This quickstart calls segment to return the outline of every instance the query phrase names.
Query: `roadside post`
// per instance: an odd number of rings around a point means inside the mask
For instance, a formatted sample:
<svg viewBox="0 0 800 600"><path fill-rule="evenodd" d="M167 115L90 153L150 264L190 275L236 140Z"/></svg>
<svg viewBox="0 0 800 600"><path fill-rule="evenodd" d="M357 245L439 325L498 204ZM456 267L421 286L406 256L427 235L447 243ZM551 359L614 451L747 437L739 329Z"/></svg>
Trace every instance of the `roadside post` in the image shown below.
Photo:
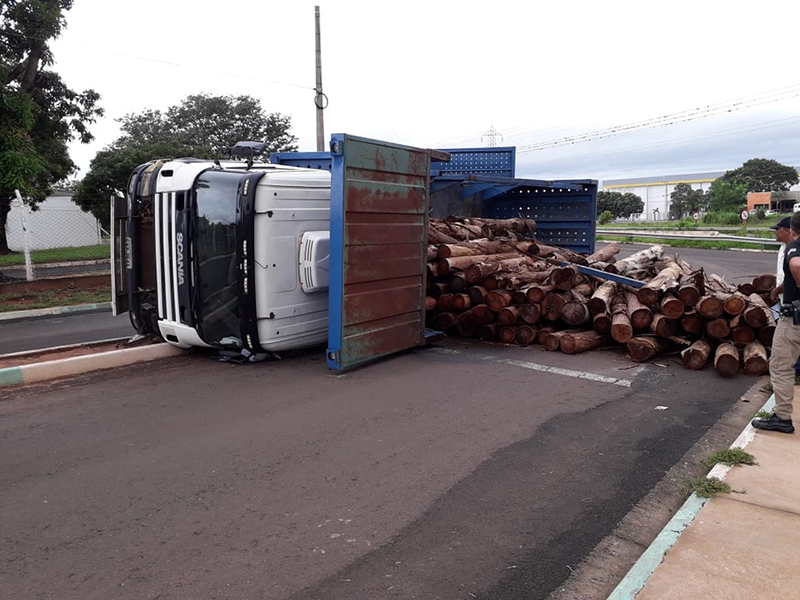
<svg viewBox="0 0 800 600"><path fill-rule="evenodd" d="M19 209L20 221L23 234L23 243L26 271L26 280L31 282L34 278L34 272L30 254L30 250L29 237L25 213L26 208L24 202L18 189L15 189L15 194L16 198L19 203Z"/></svg>

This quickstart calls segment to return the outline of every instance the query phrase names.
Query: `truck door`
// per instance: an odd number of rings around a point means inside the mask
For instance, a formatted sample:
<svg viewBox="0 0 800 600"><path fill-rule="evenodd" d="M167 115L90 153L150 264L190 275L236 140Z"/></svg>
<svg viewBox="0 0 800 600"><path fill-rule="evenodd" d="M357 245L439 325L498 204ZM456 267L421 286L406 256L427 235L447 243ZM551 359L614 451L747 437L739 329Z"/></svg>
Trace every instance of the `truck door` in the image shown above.
<svg viewBox="0 0 800 600"><path fill-rule="evenodd" d="M449 160L448 153L403 146L337 133L331 137L332 164L330 246L328 367L338 370L349 368L369 360L424 344L425 328L426 261L430 166L431 160Z"/></svg>

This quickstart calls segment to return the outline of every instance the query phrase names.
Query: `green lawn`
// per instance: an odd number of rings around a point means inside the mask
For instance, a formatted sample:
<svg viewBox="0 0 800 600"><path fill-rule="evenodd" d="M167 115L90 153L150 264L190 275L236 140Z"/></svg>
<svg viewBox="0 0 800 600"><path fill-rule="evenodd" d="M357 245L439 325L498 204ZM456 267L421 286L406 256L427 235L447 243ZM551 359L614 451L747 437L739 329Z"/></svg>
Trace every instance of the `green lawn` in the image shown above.
<svg viewBox="0 0 800 600"><path fill-rule="evenodd" d="M0 294L0 312L9 312L13 311L76 305L81 304L91 304L109 302L111 298L110 284L82 289L68 287L58 290L35 292L25 292Z"/></svg>
<svg viewBox="0 0 800 600"><path fill-rule="evenodd" d="M68 247L31 251L31 259L34 264L91 260L106 259L110 258L110 247L106 244L99 244L101 245L78 247ZM13 254L0 255L0 267L25 264L25 258L23 253L11 253Z"/></svg>

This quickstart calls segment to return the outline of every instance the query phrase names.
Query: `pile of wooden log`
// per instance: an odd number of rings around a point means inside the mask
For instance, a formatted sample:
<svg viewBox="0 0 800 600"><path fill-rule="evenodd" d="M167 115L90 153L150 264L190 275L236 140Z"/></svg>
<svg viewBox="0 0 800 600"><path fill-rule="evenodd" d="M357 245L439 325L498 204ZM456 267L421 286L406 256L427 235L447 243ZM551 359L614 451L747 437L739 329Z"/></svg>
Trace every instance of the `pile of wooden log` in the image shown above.
<svg viewBox="0 0 800 600"><path fill-rule="evenodd" d="M450 334L524 345L539 343L546 349L572 354L606 346L625 346L632 361L643 362L659 355L674 353L688 369L702 369L711 359L718 373L729 377L740 371L753 375L766 374L775 321L769 305L769 293L775 286L775 275L763 275L739 287L726 283L723 278L692 267L678 256L666 257L662 246L649 247L623 260L615 260L621 246L614 241L588 256L536 241L536 223L528 219L476 219L452 217L444 220L431 219L428 234L428 277L426 307L429 326ZM575 265L587 266L598 271L617 274L642 282L641 288L581 273Z"/></svg>

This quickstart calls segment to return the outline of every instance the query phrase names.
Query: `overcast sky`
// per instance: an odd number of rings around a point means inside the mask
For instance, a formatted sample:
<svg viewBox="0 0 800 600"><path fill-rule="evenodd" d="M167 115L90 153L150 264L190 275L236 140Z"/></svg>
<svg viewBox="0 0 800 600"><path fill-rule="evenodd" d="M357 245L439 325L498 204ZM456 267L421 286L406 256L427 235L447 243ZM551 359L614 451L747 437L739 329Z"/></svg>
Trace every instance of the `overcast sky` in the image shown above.
<svg viewBox="0 0 800 600"><path fill-rule="evenodd" d="M63 35L52 44L57 70L75 91L92 88L101 94L106 116L91 128L97 140L89 145L72 144L72 156L85 175L93 155L120 135L116 118L148 109L164 110L194 93L249 95L259 99L266 111L290 115L300 151L316 150L314 6L320 5L323 89L330 102L325 114L325 133L347 133L421 147L444 148L488 146L490 127L500 134L495 144L517 147L517 177L608 179L728 170L758 156L800 167L800 76L796 69L800 3L766 0L755 3L703 0L662 3L617 0L556 2L407 0L400 2L345 0L260 0L256 2L209 2L205 0L75 0ZM543 143L655 120L667 126L639 128L594 140L536 149Z"/></svg>

